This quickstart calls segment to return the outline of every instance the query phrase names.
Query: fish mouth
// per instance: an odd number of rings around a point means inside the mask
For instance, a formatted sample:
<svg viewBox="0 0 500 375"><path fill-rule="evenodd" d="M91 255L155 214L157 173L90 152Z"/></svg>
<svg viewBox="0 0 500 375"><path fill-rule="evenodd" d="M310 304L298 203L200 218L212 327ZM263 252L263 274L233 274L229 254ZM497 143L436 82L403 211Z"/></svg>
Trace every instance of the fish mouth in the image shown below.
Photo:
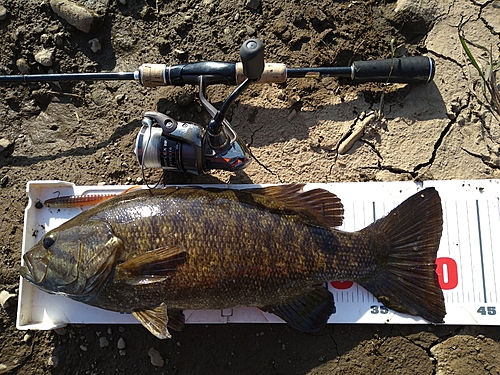
<svg viewBox="0 0 500 375"><path fill-rule="evenodd" d="M22 277L29 281L33 283L35 282L34 278L28 266L21 266L20 269L20 273Z"/></svg>
<svg viewBox="0 0 500 375"><path fill-rule="evenodd" d="M20 274L26 279L32 283L39 284L43 282L45 278L47 271L47 266L46 262L42 259L33 257L33 254L27 253L23 256L25 265L20 267Z"/></svg>

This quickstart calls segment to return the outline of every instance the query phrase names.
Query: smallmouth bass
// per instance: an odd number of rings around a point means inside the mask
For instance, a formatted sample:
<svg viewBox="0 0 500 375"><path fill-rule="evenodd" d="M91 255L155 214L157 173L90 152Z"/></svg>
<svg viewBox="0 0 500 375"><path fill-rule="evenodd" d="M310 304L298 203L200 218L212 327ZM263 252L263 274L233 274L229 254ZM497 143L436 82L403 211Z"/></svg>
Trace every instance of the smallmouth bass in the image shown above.
<svg viewBox="0 0 500 375"><path fill-rule="evenodd" d="M83 212L45 235L24 257L25 266L21 267L22 276L45 291L64 295L75 300L108 310L131 313L158 338L170 338L167 326L175 330L183 328L183 309L223 309L244 306L255 306L279 316L294 328L303 332L316 332L324 327L334 309L333 295L326 289L316 285L333 280L350 280L358 283L374 295L387 307L403 313L420 316L431 322L442 322L445 315L444 299L435 274L435 261L443 226L441 201L435 188L424 189L406 200L383 218L356 232L344 232L332 228L342 224L343 210L341 202L334 194L322 189L304 191L301 183L240 190L188 187L133 191L110 199Z"/></svg>

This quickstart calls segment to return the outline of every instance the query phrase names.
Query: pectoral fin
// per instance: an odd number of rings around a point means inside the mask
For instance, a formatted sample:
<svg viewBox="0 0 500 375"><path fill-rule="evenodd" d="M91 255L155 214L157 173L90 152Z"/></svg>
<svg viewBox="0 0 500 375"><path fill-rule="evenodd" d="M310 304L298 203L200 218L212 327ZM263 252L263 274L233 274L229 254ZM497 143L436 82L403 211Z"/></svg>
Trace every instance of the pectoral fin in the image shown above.
<svg viewBox="0 0 500 375"><path fill-rule="evenodd" d="M157 249L147 252L116 266L115 281L126 283L132 285L141 285L159 282L164 280L176 272L179 266L186 262L187 258L187 251L177 246L170 246Z"/></svg>
<svg viewBox="0 0 500 375"><path fill-rule="evenodd" d="M315 287L313 290L293 301L277 306L265 306L262 310L273 313L284 320L293 328L299 331L307 333L312 333L320 331L326 324L329 318L334 311L334 301L332 293L323 287Z"/></svg>

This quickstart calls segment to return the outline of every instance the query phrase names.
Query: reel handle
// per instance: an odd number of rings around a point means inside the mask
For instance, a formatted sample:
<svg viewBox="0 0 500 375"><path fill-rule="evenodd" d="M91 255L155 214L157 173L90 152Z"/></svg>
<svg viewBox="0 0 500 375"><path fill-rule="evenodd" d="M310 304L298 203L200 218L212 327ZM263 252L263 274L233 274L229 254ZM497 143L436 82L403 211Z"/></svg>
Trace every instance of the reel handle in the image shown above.
<svg viewBox="0 0 500 375"><path fill-rule="evenodd" d="M256 81L259 80L264 70L264 44L260 40L256 39L250 39L245 41L240 49L240 56L242 61L243 67L243 71L244 75L252 81Z"/></svg>

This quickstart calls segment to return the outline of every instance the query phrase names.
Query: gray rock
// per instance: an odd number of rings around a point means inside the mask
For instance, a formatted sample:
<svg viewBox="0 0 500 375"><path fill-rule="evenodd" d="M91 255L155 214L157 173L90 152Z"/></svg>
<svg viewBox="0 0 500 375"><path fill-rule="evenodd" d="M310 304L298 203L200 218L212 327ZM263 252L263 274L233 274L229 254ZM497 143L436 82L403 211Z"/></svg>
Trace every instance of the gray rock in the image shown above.
<svg viewBox="0 0 500 375"><path fill-rule="evenodd" d="M150 355L152 365L158 367L162 367L164 364L164 360L163 358L157 350L153 348L151 348L148 352L149 357Z"/></svg>
<svg viewBox="0 0 500 375"><path fill-rule="evenodd" d="M109 342L106 337L103 336L99 338L99 346L102 348L109 346Z"/></svg>
<svg viewBox="0 0 500 375"><path fill-rule="evenodd" d="M260 4L260 0L246 0L245 2L245 6L250 9L253 10L257 10Z"/></svg>
<svg viewBox="0 0 500 375"><path fill-rule="evenodd" d="M94 103L99 106L103 106L107 105L111 102L113 101L113 97L104 84L96 84L94 87L93 91L91 93L91 97Z"/></svg>
<svg viewBox="0 0 500 375"><path fill-rule="evenodd" d="M177 101L178 105L182 107L185 107L191 104L194 100L194 95L190 93L184 92L183 92L178 96Z"/></svg>
<svg viewBox="0 0 500 375"><path fill-rule="evenodd" d="M59 365L59 357L56 355L51 355L47 361L48 366L51 366L55 368Z"/></svg>
<svg viewBox="0 0 500 375"><path fill-rule="evenodd" d="M88 42L93 53L97 53L97 52L101 51L101 46L100 42L98 38L93 38Z"/></svg>
<svg viewBox="0 0 500 375"><path fill-rule="evenodd" d="M0 21L2 21L6 19L7 17L7 10L4 6L0 5Z"/></svg>
<svg viewBox="0 0 500 375"><path fill-rule="evenodd" d="M0 186L3 188L5 188L7 185L9 181L9 176L7 175L5 175L0 178Z"/></svg>
<svg viewBox="0 0 500 375"><path fill-rule="evenodd" d="M67 328L63 327L58 328L54 329L54 332L59 335L62 336L66 335L67 333Z"/></svg>
<svg viewBox="0 0 500 375"><path fill-rule="evenodd" d="M50 5L53 11L66 21L71 25L84 32L87 33L94 31L102 24L102 18L92 10L68 0L50 0Z"/></svg>
<svg viewBox="0 0 500 375"><path fill-rule="evenodd" d="M19 58L16 62L16 66L21 74L29 74L30 72L30 68L28 63L26 59L22 58Z"/></svg>
<svg viewBox="0 0 500 375"><path fill-rule="evenodd" d="M398 0L394 12L392 19L395 23L402 25L402 31L406 36L411 37L419 35L424 35L431 29L434 22L439 15L444 14L443 5L437 0L422 1L406 0Z"/></svg>
<svg viewBox="0 0 500 375"><path fill-rule="evenodd" d="M3 289L0 293L0 305L3 309L4 308L8 307L8 300L11 298L16 296L16 294L13 294L8 292L4 290Z"/></svg>
<svg viewBox="0 0 500 375"><path fill-rule="evenodd" d="M14 142L12 142L6 138L1 138L0 141L0 154L5 155L3 156L8 156L11 154L12 154L14 147Z"/></svg>
<svg viewBox="0 0 500 375"><path fill-rule="evenodd" d="M53 65L54 49L52 48L44 48L35 54L35 60L40 64L44 66L49 67Z"/></svg>
<svg viewBox="0 0 500 375"><path fill-rule="evenodd" d="M119 338L118 342L117 343L117 348L120 349L120 350L125 348L126 346L125 342L123 338Z"/></svg>
<svg viewBox="0 0 500 375"><path fill-rule="evenodd" d="M249 36L251 36L255 35L256 32L255 29L250 26L247 25L246 27L246 31Z"/></svg>

